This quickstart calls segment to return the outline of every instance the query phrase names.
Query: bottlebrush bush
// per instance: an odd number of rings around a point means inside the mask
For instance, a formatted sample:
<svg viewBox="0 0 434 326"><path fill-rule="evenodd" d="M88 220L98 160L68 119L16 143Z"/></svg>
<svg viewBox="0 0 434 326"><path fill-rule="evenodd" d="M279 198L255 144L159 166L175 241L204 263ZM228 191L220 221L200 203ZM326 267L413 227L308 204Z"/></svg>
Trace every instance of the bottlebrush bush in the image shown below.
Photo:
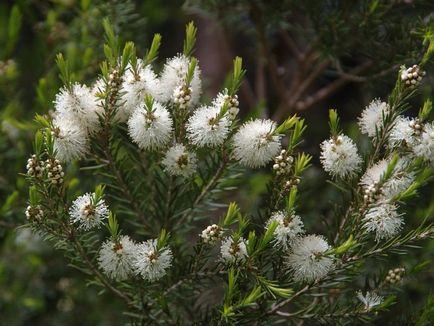
<svg viewBox="0 0 434 326"><path fill-rule="evenodd" d="M192 23L187 25L183 52L167 60L159 74L155 73L152 64L157 55L161 37L157 34L143 59L137 59L133 43L126 43L121 52L120 44L109 23L104 21L107 43L103 46L107 61L101 62L101 73L92 87L77 83L61 54L57 60L64 86L57 94L52 115L35 117L42 127L35 135L35 153L29 158L26 175L30 184L29 203L26 213L30 225L63 251L73 266L88 274L91 283L124 301L126 313L144 324L227 324L308 319L318 322L370 322L383 310L393 304L395 286L410 272L399 266L379 278L370 279L365 288L358 288L355 282L367 261L379 257L391 260L396 253L405 253L411 243L434 236L434 226L426 220L413 230L404 223L413 217L403 215L401 208L432 178L434 157L434 124L427 120L433 104L427 100L416 119L402 116L409 107L409 100L417 93L432 46L427 51L422 62L409 68L401 67L395 87L387 101L375 100L363 111L359 121L360 129L372 139L371 149L362 156L353 140L340 129L337 111L330 110L331 137L321 144L321 163L335 185L342 190L342 201L335 213L334 237L310 234L297 210L298 186L312 157L297 150L306 127L302 119L293 115L280 124L267 119L259 119L242 122L238 119L238 91L244 74L241 59L237 57L227 85L209 104L201 103L201 73L198 62L192 55L195 45L196 29ZM230 203L220 218L216 218L215 208L221 207L233 185L232 180L245 171L262 167L269 168L272 174L266 204L252 217L242 213L235 202ZM92 187L79 193L71 187L68 171L72 171L77 161Z"/></svg>

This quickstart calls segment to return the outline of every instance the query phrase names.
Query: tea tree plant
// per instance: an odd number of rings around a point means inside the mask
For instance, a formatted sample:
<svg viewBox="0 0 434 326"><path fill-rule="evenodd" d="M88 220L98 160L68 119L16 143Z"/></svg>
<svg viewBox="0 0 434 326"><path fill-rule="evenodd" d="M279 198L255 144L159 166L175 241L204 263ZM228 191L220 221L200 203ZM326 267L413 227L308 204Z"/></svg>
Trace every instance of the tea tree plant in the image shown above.
<svg viewBox="0 0 434 326"><path fill-rule="evenodd" d="M28 161L29 203L26 213L30 225L63 251L73 266L87 274L91 284L122 300L127 314L143 324L229 324L309 319L321 322L369 322L395 302L392 285L397 284L410 272L399 266L360 289L354 281L362 274L365 263L380 258L392 260L394 254L405 253L416 242L433 236L434 227L427 219L414 229L404 223L413 216L403 216L401 209L432 177L434 157L434 125L428 119L432 106L430 99L425 102L417 118L408 118L403 115L423 78L425 66L433 48L430 37L424 60L418 65L400 68L395 87L388 99L373 101L363 112L359 121L360 129L372 139L372 148L362 156L353 140L343 133L336 110L330 110L330 137L321 144L321 165L342 192L342 202L334 217L333 237L313 234L306 228L298 210L299 186L303 173L310 164L311 156L297 150L307 126L298 116L290 116L280 124L263 118L241 122L238 116L238 92L244 73L241 58L236 57L226 87L208 104L200 103L202 82L199 62L194 56L196 29L192 23L187 24L183 52L167 60L159 74L155 73L152 64L158 54L162 36L157 34L143 58L137 58L134 44L129 42L122 46L108 21L104 21L106 40L100 74L92 87L78 83L63 56L58 54L57 61L64 87L58 91L51 116L35 116L41 128L35 135L34 152ZM245 215L235 202L225 205L222 213L213 212L230 193L233 179L246 170L268 166L272 173L266 204L253 216ZM77 160L82 169L78 176L94 186L78 193L68 173Z"/></svg>

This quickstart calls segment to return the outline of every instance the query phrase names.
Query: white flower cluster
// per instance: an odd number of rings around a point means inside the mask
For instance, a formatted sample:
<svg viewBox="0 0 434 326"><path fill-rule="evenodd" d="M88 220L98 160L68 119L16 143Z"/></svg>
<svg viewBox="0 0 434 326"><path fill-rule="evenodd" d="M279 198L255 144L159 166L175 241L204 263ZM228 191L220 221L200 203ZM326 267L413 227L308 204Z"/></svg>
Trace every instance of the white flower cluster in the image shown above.
<svg viewBox="0 0 434 326"><path fill-rule="evenodd" d="M357 151L357 148L353 141L347 135L340 135L321 142L321 162L325 171L335 177L343 178L352 176L358 172L361 164L362 160Z"/></svg>
<svg viewBox="0 0 434 326"><path fill-rule="evenodd" d="M201 72L198 66L196 64L191 82L189 86L186 85L186 80L187 74L191 61L189 58L184 55L179 55L170 59L165 64L160 79L160 88L161 93L159 100L162 102L168 102L170 101L184 107L193 107L198 103L202 90Z"/></svg>
<svg viewBox="0 0 434 326"><path fill-rule="evenodd" d="M160 279L167 273L167 269L171 266L172 258L172 253L169 247L157 248L157 240L149 240L145 242L137 244L127 236L120 236L116 241L110 240L105 241L100 249L98 258L99 266L104 272L108 276L113 279L120 281L125 280L134 275L139 275L144 279L151 282Z"/></svg>
<svg viewBox="0 0 434 326"><path fill-rule="evenodd" d="M238 109L239 104L238 97L237 95L230 96L227 89L223 90L225 91L219 93L213 102L213 106L218 108L220 111L225 106L223 105L228 105L228 109L227 112L229 119L234 120L239 112L239 107Z"/></svg>
<svg viewBox="0 0 434 326"><path fill-rule="evenodd" d="M434 163L434 127L433 123L425 123L422 131L420 135L417 140L416 140L412 149L415 156L422 157L426 161L433 165Z"/></svg>
<svg viewBox="0 0 434 326"><path fill-rule="evenodd" d="M172 131L172 120L168 111L161 103L154 101L152 108L147 108L145 103L141 103L132 114L128 121L128 132L132 139L141 149L146 150L150 149L151 150L164 148L170 142Z"/></svg>
<svg viewBox="0 0 434 326"><path fill-rule="evenodd" d="M393 204L385 203L375 206L368 209L364 215L362 220L364 224L363 227L369 232L374 232L376 241L379 241L383 239L387 239L397 234L401 229L404 222L401 215L397 211L397 206Z"/></svg>
<svg viewBox="0 0 434 326"><path fill-rule="evenodd" d="M260 168L274 159L279 166L277 173L284 173L294 161L284 150L279 156L281 135L276 133L276 123L270 120L259 119L248 122L238 128L235 119L239 110L238 96L225 89L216 96L210 105L198 106L202 84L200 67L196 64L192 72L192 59L182 54L167 60L160 74L156 74L150 65L145 65L142 60L129 63L123 75L116 69L111 72L107 81L102 78L98 79L92 88L76 83L67 88L62 88L56 98L51 131L54 141L54 148L58 161L63 162L84 158L90 148L90 139L98 133L103 119L113 118L112 122L127 123L128 133L134 143L143 151L165 151L161 163L168 174L188 178L195 174L198 161L196 150L203 147L213 148L230 143L232 147L232 158L245 167ZM106 102L112 107L108 112L104 112Z"/></svg>
<svg viewBox="0 0 434 326"><path fill-rule="evenodd" d="M71 86L72 89L62 88L56 96L54 103L55 110L53 122L52 134L54 138L54 148L56 152L56 156L60 161L65 162L82 158L87 151L89 146L88 141L89 135L98 131L99 127L99 116L102 112L102 108L98 103L97 97L87 86L76 83Z"/></svg>
<svg viewBox="0 0 434 326"><path fill-rule="evenodd" d="M128 118L128 131L133 141L143 150L163 150L169 145L162 161L165 171L171 175L187 178L194 174L197 164L197 158L193 147L216 147L221 145L227 140L232 122L238 112L238 99L237 95L229 96L227 89L218 94L211 105L202 106L194 110L194 106L198 103L201 91L200 69L196 65L192 80L187 88L186 83L186 78L190 63L190 58L180 55L167 61L163 69L160 78L142 68L138 74L131 71L127 76L123 84L124 100L131 107L127 110L132 112ZM246 166L257 167L265 165L276 153L276 148L280 148L280 136L271 134L276 125L268 120L258 120L253 122L242 132L238 133L239 138L234 138L234 147L241 150L235 151L234 157ZM182 109L188 107L192 111L185 126L186 130L186 139L189 143L175 143L170 146L173 136L173 114L165 106L175 104ZM153 96L154 100L152 109L147 107L144 100L146 94ZM140 95L141 99L137 101L132 100ZM158 85L158 91L152 89ZM251 135L255 136L252 140Z"/></svg>
<svg viewBox="0 0 434 326"><path fill-rule="evenodd" d="M282 211L274 212L264 226L267 230L272 223L278 223L273 233L274 239L274 246L288 252L288 254L285 259L286 265L296 281L304 281L309 282L323 278L333 269L334 263L334 256L328 251L331 249L327 242L322 236L312 235L303 236L304 231L304 227L300 217L292 212L288 214ZM227 264L241 264L245 262L248 257L247 246L247 241L242 237L228 236L223 239L220 248L221 260ZM207 227L200 235L205 243L215 243L222 235L222 229L218 226L214 224Z"/></svg>
<svg viewBox="0 0 434 326"><path fill-rule="evenodd" d="M365 192L365 201L372 202L376 200L385 201L389 201L395 196L408 188L414 180L415 176L413 172L407 172L408 162L404 159L400 158L396 164L391 176L386 180L382 180L382 178L386 172L388 167L391 162L391 159L384 159L379 161L367 169L365 173L360 180L360 184Z"/></svg>
<svg viewBox="0 0 434 326"><path fill-rule="evenodd" d="M397 234L401 229L404 222L402 217L398 212L398 207L393 202L395 196L404 191L411 185L415 178L414 173L405 171L409 164L406 159L401 158L397 161L393 170L387 180L382 180L385 174L391 161L390 159L384 159L369 167L360 180L360 184L364 190L364 198L367 209L362 219L365 229L369 232L374 232L376 240L379 241L383 239L387 239Z"/></svg>
<svg viewBox="0 0 434 326"><path fill-rule="evenodd" d="M248 122L242 125L234 136L233 140L234 144L233 156L241 164L245 166L255 168L263 166L273 159L279 152L281 148L280 140L281 136L275 134L276 124L270 120L263 120L259 119Z"/></svg>
<svg viewBox="0 0 434 326"><path fill-rule="evenodd" d="M166 274L166 270L171 266L172 257L172 253L170 249L166 247L157 250L157 240L149 240L145 242L137 245L136 254L133 263L134 269L136 274L141 275L145 280L152 281L158 280Z"/></svg>
<svg viewBox="0 0 434 326"><path fill-rule="evenodd" d="M333 269L334 263L334 259L332 255L327 252L331 249L324 237L314 235L308 235L301 238L298 238L291 247L289 255L286 259L286 263L288 267L292 272L295 281L300 281L311 282L323 278Z"/></svg>
<svg viewBox="0 0 434 326"><path fill-rule="evenodd" d="M389 135L388 139L389 147L393 148L401 146L406 147L411 147L413 140L414 136L420 132L419 130L420 126L416 121L416 120L401 116L399 116L394 122L393 127ZM417 125L418 129L415 128Z"/></svg>
<svg viewBox="0 0 434 326"><path fill-rule="evenodd" d="M120 281L125 280L133 274L133 263L136 253L136 244L127 236L120 236L117 241L109 240L103 243L99 252L98 260L99 266L104 272L108 276L113 279Z"/></svg>
<svg viewBox="0 0 434 326"><path fill-rule="evenodd" d="M227 237L223 239L220 250L221 254L222 261L229 264L244 263L248 256L246 244L246 240L241 237L239 239L235 239L232 237Z"/></svg>
<svg viewBox="0 0 434 326"><path fill-rule="evenodd" d="M196 167L197 161L196 154L187 150L185 146L181 144L176 144L167 151L162 163L165 169L170 175L178 176L189 177L194 174Z"/></svg>
<svg viewBox="0 0 434 326"><path fill-rule="evenodd" d="M200 147L209 146L214 147L223 144L229 132L230 122L227 116L219 116L220 112L220 108L217 106L203 106L196 110L187 123L187 130L190 141L195 145Z"/></svg>
<svg viewBox="0 0 434 326"><path fill-rule="evenodd" d="M69 162L69 161L82 158L88 152L89 144L88 136L86 130L81 124L74 120L71 120L60 115L56 115L53 121L53 126L51 131L54 141L54 149L56 153L56 158L62 162Z"/></svg>
<svg viewBox="0 0 434 326"><path fill-rule="evenodd" d="M419 66L415 64L412 67L408 68L403 67L402 70L401 75L401 79L405 84L407 86L413 86L415 85L422 80L423 76L425 76L426 72L421 70Z"/></svg>
<svg viewBox="0 0 434 326"><path fill-rule="evenodd" d="M432 122L422 122L417 119L411 119L400 116L396 120L389 136L389 146L392 148L402 147L410 151L413 156L420 157L429 163L434 165L434 126Z"/></svg>
<svg viewBox="0 0 434 326"><path fill-rule="evenodd" d="M150 95L157 100L161 100L161 91L160 82L157 76L149 65L144 66L143 60L138 59L137 62L136 72L131 65L128 66L124 76L121 91L121 107L118 114L119 120L123 122L128 120L128 119L138 107L143 107L143 101L146 95Z"/></svg>
<svg viewBox="0 0 434 326"><path fill-rule="evenodd" d="M275 241L275 245L282 248L286 251L293 244L304 231L303 230L304 225L299 216L292 213L288 214L283 211L279 211L272 214L270 218L266 224L266 229L268 229L269 225L274 222L277 222L277 226L274 232Z"/></svg>
<svg viewBox="0 0 434 326"><path fill-rule="evenodd" d="M64 88L57 94L54 102L55 106L56 114L59 120L69 120L73 124L86 130L91 133L97 131L99 124L99 120L98 115L101 109L98 105L97 99L92 92L92 90L86 86L76 83L72 85L71 90Z"/></svg>
<svg viewBox="0 0 434 326"><path fill-rule="evenodd" d="M381 130L384 120L388 115L390 113L390 109L389 105L385 102L383 102L378 99L374 99L363 111L358 121L361 132L366 134L370 137L375 137L377 133Z"/></svg>
<svg viewBox="0 0 434 326"><path fill-rule="evenodd" d="M109 212L108 208L103 199L98 199L98 201L95 201L95 193L87 193L79 197L74 201L69 211L70 219L71 223L75 223L79 224L78 228L86 231L96 227L100 227L103 223L104 220L108 218Z"/></svg>

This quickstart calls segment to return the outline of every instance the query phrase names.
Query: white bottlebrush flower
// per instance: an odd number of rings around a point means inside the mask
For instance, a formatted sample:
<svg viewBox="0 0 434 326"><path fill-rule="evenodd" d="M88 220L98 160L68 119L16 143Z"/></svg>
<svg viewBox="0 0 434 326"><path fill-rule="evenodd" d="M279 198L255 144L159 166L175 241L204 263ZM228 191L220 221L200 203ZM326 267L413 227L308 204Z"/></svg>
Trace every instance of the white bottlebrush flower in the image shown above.
<svg viewBox="0 0 434 326"><path fill-rule="evenodd" d="M133 263L136 274L141 275L144 279L149 281L153 281L157 280L161 278L167 273L167 269L171 266L172 257L172 253L170 248L166 247L157 250L157 240L149 240L137 245L136 250L134 261Z"/></svg>
<svg viewBox="0 0 434 326"><path fill-rule="evenodd" d="M407 117L400 116L396 118L396 119L390 132L388 139L389 147L394 148L403 145L407 146L411 148L415 140L415 120Z"/></svg>
<svg viewBox="0 0 434 326"><path fill-rule="evenodd" d="M291 251L286 261L287 265L293 274L294 280L310 282L323 278L332 270L334 264L331 256L326 253L330 248L327 242L323 237L315 235L308 235L297 240L291 248Z"/></svg>
<svg viewBox="0 0 434 326"><path fill-rule="evenodd" d="M136 109L129 119L128 122L128 130L129 134L135 143L137 143L140 148L145 150L150 149L158 149L163 147L168 143L171 138L172 130L172 120L168 111L158 102L154 101L152 109L152 113L148 111L144 103Z"/></svg>
<svg viewBox="0 0 434 326"><path fill-rule="evenodd" d="M56 113L61 119L74 120L83 128L85 128L89 133L93 133L99 129L99 119L98 114L102 114L102 107L98 104L98 100L94 93L87 86L75 83L70 90L63 87L57 95L54 102Z"/></svg>
<svg viewBox="0 0 434 326"><path fill-rule="evenodd" d="M279 152L281 148L280 137L282 136L274 134L276 127L275 121L258 119L243 124L236 133L233 138L234 145L233 156L241 164L248 167L257 168L265 165L275 157Z"/></svg>
<svg viewBox="0 0 434 326"><path fill-rule="evenodd" d="M95 193L86 193L75 200L72 205L69 211L70 219L71 223L75 223L79 224L78 228L80 229L89 230L95 227L99 227L103 224L105 219L107 219L109 214L109 210L104 200L100 199L95 203Z"/></svg>
<svg viewBox="0 0 434 326"><path fill-rule="evenodd" d="M217 118L220 112L220 108L212 106L203 106L196 110L187 123L187 130L189 139L193 144L201 147L206 146L217 146L222 144L228 135L230 124L229 119L225 116Z"/></svg>
<svg viewBox="0 0 434 326"><path fill-rule="evenodd" d="M389 114L390 110L389 105L385 102L383 102L378 99L374 99L363 111L360 118L358 122L360 127L361 132L366 134L370 137L376 136L376 132L380 130L383 122L383 118L384 118Z"/></svg>
<svg viewBox="0 0 434 326"><path fill-rule="evenodd" d="M161 90L157 76L149 65L143 68L143 61L138 58L137 65L137 74L135 74L130 64L127 68L121 90L122 95L121 98L122 106L121 110L123 110L126 118L127 118L133 113L136 108L142 104L146 95L150 95L154 98L159 98Z"/></svg>
<svg viewBox="0 0 434 326"><path fill-rule="evenodd" d="M74 120L65 119L58 115L53 121L53 127L51 132L54 140L54 149L56 153L56 158L62 162L68 162L73 160L82 158L87 153L89 145L88 137L86 131Z"/></svg>
<svg viewBox="0 0 434 326"><path fill-rule="evenodd" d="M229 264L234 263L241 263L245 261L248 256L246 245L246 240L241 237L236 241L231 237L227 237L222 240L221 249L220 247L221 257L222 261Z"/></svg>
<svg viewBox="0 0 434 326"><path fill-rule="evenodd" d="M192 175L196 171L197 159L195 153L189 152L184 145L180 144L176 144L168 150L162 162L165 169L170 175L188 177Z"/></svg>
<svg viewBox="0 0 434 326"><path fill-rule="evenodd" d="M378 196L380 199L389 200L398 194L406 190L414 180L414 173L405 171L405 170L409 163L406 159L400 158L397 163L394 170L389 179L379 186L380 180L385 173L390 162L390 160L382 159L367 169L365 173L362 177L360 183L364 189L373 189L373 186L378 192Z"/></svg>
<svg viewBox="0 0 434 326"><path fill-rule="evenodd" d="M352 139L345 135L340 135L335 138L331 138L322 142L321 145L321 162L325 171L335 177L345 178L345 177L354 175L359 170L362 160L357 151L357 148Z"/></svg>
<svg viewBox="0 0 434 326"><path fill-rule="evenodd" d="M397 208L394 204L382 203L384 204L370 208L365 214L362 220L364 224L363 227L369 232L374 232L376 241L379 241L383 239L387 239L397 234L401 229L404 222L402 218L397 212Z"/></svg>
<svg viewBox="0 0 434 326"><path fill-rule="evenodd" d="M230 96L228 95L228 91L229 90L225 89L216 96L211 105L220 109L221 110L226 102L229 106L227 113L229 119L234 120L237 115L239 111L239 107L238 109L239 104L238 97L237 95Z"/></svg>
<svg viewBox="0 0 434 326"><path fill-rule="evenodd" d="M434 163L434 125L431 123L426 123L422 132L417 142L413 147L413 153L417 156L421 157L432 164Z"/></svg>
<svg viewBox="0 0 434 326"><path fill-rule="evenodd" d="M190 59L182 54L167 60L164 66L160 79L160 86L161 94L156 99L163 102L174 100L173 96L176 89L186 85L186 77L190 63ZM198 65L196 65L191 83L190 82L191 92L188 105L193 106L198 103L202 90L201 73Z"/></svg>
<svg viewBox="0 0 434 326"><path fill-rule="evenodd" d="M108 240L103 243L99 252L98 261L99 266L108 277L120 281L126 280L133 273L133 261L136 251L136 245L127 235L123 235L115 242L112 240Z"/></svg>
<svg viewBox="0 0 434 326"><path fill-rule="evenodd" d="M357 291L357 297L362 303L363 304L366 311L369 311L376 306L380 305L383 301L384 298L381 296L379 296L375 293L369 291L365 293L367 295L363 295L361 291Z"/></svg>
<svg viewBox="0 0 434 326"><path fill-rule="evenodd" d="M303 233L303 223L298 215L292 214L288 214L282 211L279 211L272 214L272 215L266 224L266 229L272 222L276 221L278 223L276 228L274 232L275 240L276 245L283 248L284 250L288 249L291 244Z"/></svg>

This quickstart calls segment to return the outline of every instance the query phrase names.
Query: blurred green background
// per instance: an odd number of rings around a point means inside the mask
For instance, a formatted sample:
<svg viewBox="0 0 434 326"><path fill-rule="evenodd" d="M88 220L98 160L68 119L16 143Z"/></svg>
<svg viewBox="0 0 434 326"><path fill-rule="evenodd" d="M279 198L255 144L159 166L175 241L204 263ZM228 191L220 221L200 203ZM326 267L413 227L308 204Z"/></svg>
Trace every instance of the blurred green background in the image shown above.
<svg viewBox="0 0 434 326"><path fill-rule="evenodd" d="M384 98L392 88L400 65L417 63L423 51L423 36L433 24L434 4L430 1L355 1L193 0L188 1L130 0L17 0L0 1L0 325L118 325L128 321L119 302L87 285L85 276L71 268L61 254L28 230L19 226L25 223L24 210L26 206L27 190L24 178L18 174L24 172L27 158L32 152L31 144L36 126L33 120L35 113L44 114L53 109L52 100L61 85L54 59L60 51L69 60L77 80L90 84L96 79L103 54L102 18L108 17L123 41L135 41L139 56L143 55L155 32L162 33L163 40L158 67L181 49L185 23L193 19L199 30L196 54L204 76L204 97L209 100L219 91L236 55L243 57L248 74L240 92L242 117L263 116L280 120L296 111L306 119L308 127L301 149L315 156L313 165L307 172L301 185L300 213L309 231L327 234L335 205L339 205L339 193L326 183L327 176L319 168L318 154L320 141L328 137L327 110L335 107L341 116L345 130L362 144L362 151L367 149L368 143L357 130L356 119L366 104L376 97ZM434 309L429 297L434 288L434 268L432 264L434 241L426 241L410 255L385 261L380 270L367 263L365 272L373 277L397 266L405 266L408 270L425 261L423 268L405 281L398 295L398 304L381 319L385 324L408 325L418 319L425 304L427 312ZM249 172L239 184L240 190L230 199L237 200L246 211L253 213L262 203L268 170ZM408 207L411 217L406 223L415 227L423 218L434 215L434 193L426 188ZM415 115L423 100L432 94L432 77L424 81L422 93L413 105ZM86 181L73 179L78 167L73 165L68 168L75 187L86 189Z"/></svg>

